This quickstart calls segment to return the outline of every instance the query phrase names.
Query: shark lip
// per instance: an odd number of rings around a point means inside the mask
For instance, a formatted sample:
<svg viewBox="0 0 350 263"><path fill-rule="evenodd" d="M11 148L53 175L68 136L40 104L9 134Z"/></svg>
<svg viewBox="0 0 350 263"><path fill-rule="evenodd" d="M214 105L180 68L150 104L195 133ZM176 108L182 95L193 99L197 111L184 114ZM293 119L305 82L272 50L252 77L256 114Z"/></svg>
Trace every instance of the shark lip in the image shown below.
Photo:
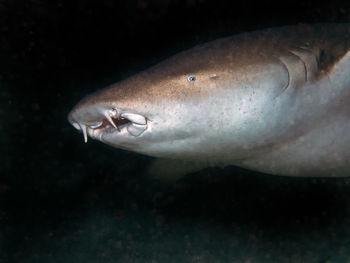
<svg viewBox="0 0 350 263"><path fill-rule="evenodd" d="M91 109L86 108L84 109L78 109L70 113L68 118L70 123L78 130L82 131L84 137L84 141L87 142L88 136L103 141L106 139L113 137L113 138L118 137L120 138L125 137L136 137L140 136L143 132L147 130L148 126L147 119L142 115L134 113L128 112L121 113L115 108L102 110L97 110L91 111Z"/></svg>

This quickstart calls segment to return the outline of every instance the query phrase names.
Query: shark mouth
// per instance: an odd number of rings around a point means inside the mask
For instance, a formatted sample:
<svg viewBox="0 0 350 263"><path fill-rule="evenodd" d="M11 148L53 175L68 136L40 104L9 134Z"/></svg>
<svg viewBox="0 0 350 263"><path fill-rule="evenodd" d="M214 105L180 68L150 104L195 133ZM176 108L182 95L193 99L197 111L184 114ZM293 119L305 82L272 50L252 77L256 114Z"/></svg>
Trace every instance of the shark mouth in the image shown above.
<svg viewBox="0 0 350 263"><path fill-rule="evenodd" d="M115 134L117 131L121 135L130 135L134 137L138 137L146 130L148 126L146 117L139 114L131 113L124 113L118 114L118 111L116 109L112 109L105 112L102 119L98 121L90 122L87 124L77 121L72 120L71 123L77 130L81 130L83 134L85 143L87 142L88 136L102 140L102 136L105 135Z"/></svg>

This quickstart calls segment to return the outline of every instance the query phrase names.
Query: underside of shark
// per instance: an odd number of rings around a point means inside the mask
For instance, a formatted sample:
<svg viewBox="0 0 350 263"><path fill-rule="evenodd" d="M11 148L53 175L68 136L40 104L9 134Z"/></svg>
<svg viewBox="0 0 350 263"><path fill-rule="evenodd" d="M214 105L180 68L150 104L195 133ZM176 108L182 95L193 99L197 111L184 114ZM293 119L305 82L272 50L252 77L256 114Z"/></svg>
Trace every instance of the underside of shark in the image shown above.
<svg viewBox="0 0 350 263"><path fill-rule="evenodd" d="M199 162L211 165L233 165L270 174L293 176L350 176L350 24L316 24L289 26L245 33L209 42L180 53L136 75L98 91L82 99L69 114L68 119L72 125L83 133L85 142L90 137L115 147L161 158Z"/></svg>

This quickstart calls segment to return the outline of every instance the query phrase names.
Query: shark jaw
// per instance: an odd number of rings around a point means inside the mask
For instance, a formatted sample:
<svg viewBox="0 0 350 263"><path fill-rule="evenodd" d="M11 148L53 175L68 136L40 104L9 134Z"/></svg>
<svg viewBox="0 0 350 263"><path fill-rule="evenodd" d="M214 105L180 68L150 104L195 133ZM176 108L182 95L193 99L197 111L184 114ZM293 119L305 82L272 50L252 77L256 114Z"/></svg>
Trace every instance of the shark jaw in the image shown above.
<svg viewBox="0 0 350 263"><path fill-rule="evenodd" d="M68 117L69 122L78 130L82 132L85 144L88 140L88 136L106 143L115 139L117 139L121 142L142 136L149 128L150 123L145 116L136 113L128 112L123 112L116 107L108 107L100 105L93 105L95 106L77 107L72 110Z"/></svg>

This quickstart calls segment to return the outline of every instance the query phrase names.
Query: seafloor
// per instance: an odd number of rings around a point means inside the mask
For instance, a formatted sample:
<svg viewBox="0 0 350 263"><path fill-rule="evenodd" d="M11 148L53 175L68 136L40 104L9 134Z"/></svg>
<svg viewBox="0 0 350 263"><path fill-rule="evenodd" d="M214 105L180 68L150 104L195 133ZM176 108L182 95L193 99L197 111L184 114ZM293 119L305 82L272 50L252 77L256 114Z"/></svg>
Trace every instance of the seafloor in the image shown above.
<svg viewBox="0 0 350 263"><path fill-rule="evenodd" d="M350 22L350 6L347 2L333 1L328 3L285 1L281 2L263 1L256 3L250 0L239 2L196 0L178 1L174 0L156 1L143 0L121 1L64 0L56 1L32 0L25 1L1 0L0 6L0 263L106 262L252 262L288 262L327 263L350 262L350 178L331 179L291 178L265 175L233 167L208 169L191 174L174 184L167 184L148 177L146 171L154 159L112 148L94 141L84 144L82 136L67 123L66 115L76 102L85 94L133 74L180 50L205 41L243 31L288 24L314 22Z"/></svg>

